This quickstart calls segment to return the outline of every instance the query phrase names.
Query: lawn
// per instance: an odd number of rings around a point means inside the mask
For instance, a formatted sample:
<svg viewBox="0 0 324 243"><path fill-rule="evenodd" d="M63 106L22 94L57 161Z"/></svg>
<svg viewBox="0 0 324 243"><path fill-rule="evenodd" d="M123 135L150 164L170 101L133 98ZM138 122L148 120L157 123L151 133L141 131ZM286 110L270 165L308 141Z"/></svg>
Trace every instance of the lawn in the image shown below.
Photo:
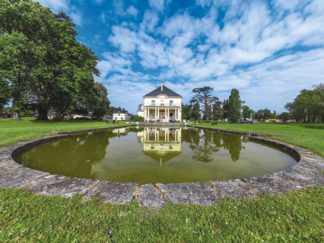
<svg viewBox="0 0 324 243"><path fill-rule="evenodd" d="M253 199L233 200L225 200L216 205L207 207L176 205L169 204L158 210L142 208L133 203L122 205L111 205L96 201L82 202L79 196L68 199L35 195L24 190L12 189L0 189L0 242L21 242L25 241L58 242L72 241L93 242L105 242L109 241L118 242L225 242L239 241L250 242L260 241L267 242L322 242L324 238L324 208L323 204L324 192L324 187L312 187L301 190L290 192L281 196L264 196ZM221 123L213 126L224 129L254 132L270 135L276 139L308 148L324 156L324 125L290 125L264 124L242 125ZM13 144L17 142L63 131L108 127L112 125L102 122L39 122L31 120L14 121L10 120L0 120L0 145ZM211 124L202 124L207 126Z"/></svg>
<svg viewBox="0 0 324 243"><path fill-rule="evenodd" d="M271 138L306 148L324 157L324 124L270 124L266 123L252 124L238 124L222 123L222 122L215 125L211 125L210 123L200 123L199 125L210 127L214 127L222 129L255 133L262 134L267 136L271 136Z"/></svg>
<svg viewBox="0 0 324 243"><path fill-rule="evenodd" d="M254 242L323 242L324 236L324 224L323 220L324 210L323 204L324 188L315 187L297 191L291 192L283 196L268 196L255 199L235 200L225 200L214 206L205 207L201 206L195 206L167 205L158 211L140 207L134 204L130 204L115 206L109 205L94 201L84 203L77 197L70 199L64 199L57 197L36 196L21 190L0 190L0 242L21 242L25 241L34 242L105 242L109 241L120 242Z"/></svg>
<svg viewBox="0 0 324 243"><path fill-rule="evenodd" d="M18 121L10 119L0 119L0 146L10 145L20 141L28 140L38 138L46 135L55 134L59 132L71 131L91 129L98 128L104 128L108 127L125 125L125 123L109 123L101 121L59 121L61 122L53 121L37 121L33 119L23 119Z"/></svg>

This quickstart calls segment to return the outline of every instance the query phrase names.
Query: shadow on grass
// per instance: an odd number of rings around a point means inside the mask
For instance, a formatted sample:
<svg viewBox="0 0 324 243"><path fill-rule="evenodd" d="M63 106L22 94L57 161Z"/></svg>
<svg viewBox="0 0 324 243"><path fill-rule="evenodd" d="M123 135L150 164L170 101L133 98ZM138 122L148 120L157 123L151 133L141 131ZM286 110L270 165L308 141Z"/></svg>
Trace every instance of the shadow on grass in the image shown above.
<svg viewBox="0 0 324 243"><path fill-rule="evenodd" d="M320 123L322 124L296 124L296 125L304 128L319 129L324 129L324 123Z"/></svg>

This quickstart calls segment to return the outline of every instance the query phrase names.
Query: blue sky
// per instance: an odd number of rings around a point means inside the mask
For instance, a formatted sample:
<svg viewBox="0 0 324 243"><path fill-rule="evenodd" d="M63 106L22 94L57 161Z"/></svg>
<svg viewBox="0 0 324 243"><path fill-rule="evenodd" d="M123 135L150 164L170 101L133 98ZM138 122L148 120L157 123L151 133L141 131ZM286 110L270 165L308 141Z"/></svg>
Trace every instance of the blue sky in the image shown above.
<svg viewBox="0 0 324 243"><path fill-rule="evenodd" d="M192 96L191 90L196 87L209 86L214 87L215 95L222 99L227 98L232 88L238 88L242 98L252 109L268 108L280 112L284 110L284 105L295 97L301 89L308 89L324 80L324 0L275 0L271 1L261 0L250 1L238 0L229 1L223 0L214 1L204 0L147 0L132 1L114 0L38 0L41 4L50 8L56 12L65 11L77 25L78 39L94 51L99 59L98 66L102 76L96 79L107 87L112 105L124 107L134 114L144 94L155 88L161 81L184 97L184 102L188 102Z"/></svg>

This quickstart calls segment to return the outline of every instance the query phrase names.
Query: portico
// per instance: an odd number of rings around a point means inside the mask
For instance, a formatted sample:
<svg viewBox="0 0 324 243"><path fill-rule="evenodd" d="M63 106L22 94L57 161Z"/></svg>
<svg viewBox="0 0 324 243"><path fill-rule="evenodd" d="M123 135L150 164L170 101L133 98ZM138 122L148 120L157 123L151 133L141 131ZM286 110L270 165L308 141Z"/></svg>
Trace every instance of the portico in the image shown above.
<svg viewBox="0 0 324 243"><path fill-rule="evenodd" d="M150 120L148 121L167 122L181 120L181 115L180 117L181 112L179 111L181 110L180 108L168 107L145 107L144 109L145 117L146 117Z"/></svg>

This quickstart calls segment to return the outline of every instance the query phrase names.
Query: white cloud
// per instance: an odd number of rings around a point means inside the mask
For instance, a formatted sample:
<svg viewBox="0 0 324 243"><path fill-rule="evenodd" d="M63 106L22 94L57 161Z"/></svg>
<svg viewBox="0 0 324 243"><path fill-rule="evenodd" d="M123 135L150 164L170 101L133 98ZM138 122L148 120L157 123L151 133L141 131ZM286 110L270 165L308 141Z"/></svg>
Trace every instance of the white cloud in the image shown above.
<svg viewBox="0 0 324 243"><path fill-rule="evenodd" d="M138 11L135 7L131 6L130 5L126 11L127 13L135 17L136 15L137 17Z"/></svg>
<svg viewBox="0 0 324 243"><path fill-rule="evenodd" d="M83 22L83 19L80 13L76 12L71 12L69 15L73 22L74 23L79 26L81 26Z"/></svg>
<svg viewBox="0 0 324 243"><path fill-rule="evenodd" d="M149 4L152 8L157 10L160 11L164 10L165 4L165 0L149 0Z"/></svg>
<svg viewBox="0 0 324 243"><path fill-rule="evenodd" d="M83 22L83 19L81 14L76 7L72 6L70 2L70 0L33 0L37 2L38 2L42 5L49 8L56 13L62 11L66 13L76 25L81 26Z"/></svg>
<svg viewBox="0 0 324 243"><path fill-rule="evenodd" d="M194 87L211 85L222 98L224 94L233 88L240 88L242 98L255 109L266 107L282 110L285 103L292 99L302 88L309 88L313 85L320 82L324 74L323 64L324 60L324 30L321 25L324 21L324 3L320 0L312 1L308 4L297 1L273 1L271 10L268 5L261 1L251 4L242 4L242 1L234 0L231 5L226 1L201 1L197 3L210 10L205 16L198 18L191 16L187 10L165 19L157 12L165 9L165 2L150 1L152 9L145 11L142 22L136 26L129 24L112 26L112 34L108 37L108 41L119 50L115 54L106 56L104 62L100 64L104 74L112 74L104 81L111 87L123 87L125 94L114 95L112 100L122 106L123 99L130 100L127 94L132 93L131 99L136 100L135 104L123 104L133 112L145 92L154 88L152 82L166 81L166 84L180 93L188 100ZM227 10L222 25L217 22L217 7L226 5ZM133 69L133 64L140 65L142 69ZM318 49L313 49L315 44ZM142 91L140 84L144 87Z"/></svg>
<svg viewBox="0 0 324 243"><path fill-rule="evenodd" d="M69 9L69 0L35 0L44 6L51 8L52 10L56 12L61 11L65 11Z"/></svg>

